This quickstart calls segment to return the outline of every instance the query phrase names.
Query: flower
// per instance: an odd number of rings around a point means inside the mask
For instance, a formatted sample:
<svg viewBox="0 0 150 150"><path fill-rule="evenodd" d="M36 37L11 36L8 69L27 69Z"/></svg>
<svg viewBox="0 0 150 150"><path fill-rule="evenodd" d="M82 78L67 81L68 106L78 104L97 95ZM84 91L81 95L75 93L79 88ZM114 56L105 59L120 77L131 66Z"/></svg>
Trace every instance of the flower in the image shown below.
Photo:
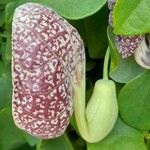
<svg viewBox="0 0 150 150"><path fill-rule="evenodd" d="M129 36L123 35L116 35L115 33L114 38L116 47L119 53L121 54L122 58L127 58L133 54L134 54L136 62L141 66L146 69L150 69L150 62L149 58L150 54L150 49L149 47L150 39L149 35L133 35ZM108 0L108 8L110 9L109 20L109 24L113 29L113 12L116 0Z"/></svg>

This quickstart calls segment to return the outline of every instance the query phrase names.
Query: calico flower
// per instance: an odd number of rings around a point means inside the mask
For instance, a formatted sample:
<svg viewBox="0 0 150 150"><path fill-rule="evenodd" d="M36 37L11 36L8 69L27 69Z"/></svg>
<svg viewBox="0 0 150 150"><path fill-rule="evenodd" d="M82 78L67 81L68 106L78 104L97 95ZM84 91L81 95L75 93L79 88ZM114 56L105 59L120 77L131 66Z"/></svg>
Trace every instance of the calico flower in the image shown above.
<svg viewBox="0 0 150 150"><path fill-rule="evenodd" d="M132 36L116 35L116 34L114 35L115 39L115 44L118 51L121 54L122 58L126 58L134 54L135 59L138 64L142 67L146 69L150 69L150 36L149 34L141 35L132 35ZM113 12L115 4L115 0L108 0L108 8L110 9L109 20L109 24L113 29Z"/></svg>

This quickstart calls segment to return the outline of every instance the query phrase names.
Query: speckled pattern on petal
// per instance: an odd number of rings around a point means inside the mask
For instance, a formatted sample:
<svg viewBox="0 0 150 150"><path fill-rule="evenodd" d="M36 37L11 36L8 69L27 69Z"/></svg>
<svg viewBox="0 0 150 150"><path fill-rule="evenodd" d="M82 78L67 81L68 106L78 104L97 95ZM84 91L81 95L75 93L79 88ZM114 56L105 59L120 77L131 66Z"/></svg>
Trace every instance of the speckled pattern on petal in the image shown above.
<svg viewBox="0 0 150 150"><path fill-rule="evenodd" d="M142 34L141 36L125 36L115 35L115 40L117 49L122 56L122 58L126 58L132 55L141 43L143 39L143 38Z"/></svg>
<svg viewBox="0 0 150 150"><path fill-rule="evenodd" d="M120 54L121 54L122 58L126 58L132 55L141 43L143 40L143 35L128 36L120 35L114 35L115 39L115 44L117 49ZM111 27L113 28L113 12L114 6L116 1L114 0L108 0L108 7L110 10L109 18L108 22Z"/></svg>
<svg viewBox="0 0 150 150"><path fill-rule="evenodd" d="M72 84L76 82L75 77L76 70L78 65L82 65L85 60L84 47L83 42L80 37L78 33L66 20L61 17L54 11L43 6L39 4L31 3L27 3L18 7L15 11L12 28L12 81L13 87L12 104L12 108L13 118L15 123L18 127L35 136L44 139L57 137L63 134L69 123L69 120L72 114L73 110L73 95Z"/></svg>

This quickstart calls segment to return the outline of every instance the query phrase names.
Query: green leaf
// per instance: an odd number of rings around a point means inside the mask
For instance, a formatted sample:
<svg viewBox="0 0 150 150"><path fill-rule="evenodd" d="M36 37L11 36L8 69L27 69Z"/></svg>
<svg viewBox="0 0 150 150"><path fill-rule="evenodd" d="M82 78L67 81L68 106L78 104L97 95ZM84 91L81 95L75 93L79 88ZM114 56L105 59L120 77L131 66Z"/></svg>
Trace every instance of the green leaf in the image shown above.
<svg viewBox="0 0 150 150"><path fill-rule="evenodd" d="M35 146L40 140L41 142L41 140L35 137L34 137L31 135L25 132L24 131L24 135L26 139L26 140L30 146Z"/></svg>
<svg viewBox="0 0 150 150"><path fill-rule="evenodd" d="M35 145L34 147L29 147L31 146L27 144L29 143L24 143L26 144L22 145L21 146L14 149L10 149L13 150L36 150L36 149Z"/></svg>
<svg viewBox="0 0 150 150"><path fill-rule="evenodd" d="M13 149L18 147L25 143L26 142L22 132L14 125L11 112L10 108L6 108L0 111L0 149L3 150L13 150Z"/></svg>
<svg viewBox="0 0 150 150"><path fill-rule="evenodd" d="M115 42L114 38L115 40L113 32L113 28L112 28L109 26L108 25L107 32L108 39L109 45L109 47L111 51L111 69L113 69L117 67L121 59L120 55L116 48L115 43Z"/></svg>
<svg viewBox="0 0 150 150"><path fill-rule="evenodd" d="M114 39L114 35L112 30L113 29L109 27L108 29L108 33L106 34L108 34L109 46L111 50L111 56L112 54L111 61L110 76L114 81L121 83L126 83L133 79L144 72L146 70L144 69L137 64L133 57L130 57L126 59L122 59L116 48Z"/></svg>
<svg viewBox="0 0 150 150"><path fill-rule="evenodd" d="M6 49L7 45L6 42L2 42L0 49L0 53L2 61L6 60L5 59ZM4 36L4 35L3 34L3 36Z"/></svg>
<svg viewBox="0 0 150 150"><path fill-rule="evenodd" d="M64 134L60 137L55 139L47 140L43 140L40 146L40 149L38 150L61 150L59 149L64 150L73 150L72 144L70 142L67 135L65 134Z"/></svg>
<svg viewBox="0 0 150 150"><path fill-rule="evenodd" d="M87 41L86 37L87 39L86 35L84 21L86 19L82 19L78 20L68 20L71 25L76 28L78 32L79 32L81 37L83 41L85 46L87 45Z"/></svg>
<svg viewBox="0 0 150 150"><path fill-rule="evenodd" d="M127 122L129 125L139 129L146 130L150 130L150 71L146 71L146 72L142 74L135 79L128 83L121 91L119 97L119 107L121 116L125 122Z"/></svg>
<svg viewBox="0 0 150 150"><path fill-rule="evenodd" d="M5 65L6 65L10 64L11 58L11 38L9 33L9 37L7 33L7 35L5 34L3 34L3 36L6 36L7 40L7 42L3 42L1 45L0 50L1 59Z"/></svg>
<svg viewBox="0 0 150 150"><path fill-rule="evenodd" d="M24 3L31 2L41 3L42 4L48 7L55 9L59 14L68 19L79 19L84 18L91 15L95 13L100 9L103 7L107 0L85 0L87 1L79 0L45 0L19 0L21 1L12 2L7 4L6 7L6 17L7 19L10 15L12 17L13 12L16 7Z"/></svg>
<svg viewBox="0 0 150 150"><path fill-rule="evenodd" d="M17 1L15 0L0 0L0 5L10 3L8 2Z"/></svg>
<svg viewBox="0 0 150 150"><path fill-rule="evenodd" d="M108 16L108 10L106 6L105 6L98 12L92 16L85 19L84 19L86 35L87 39L87 43L89 55L92 58L103 58L105 54L108 45L107 38L107 32Z"/></svg>
<svg viewBox="0 0 150 150"><path fill-rule="evenodd" d="M150 1L148 0L118 0L115 7L113 16L114 20L114 31L116 34L125 35L133 35L138 34L149 33L150 31L150 8Z"/></svg>
<svg viewBox="0 0 150 150"><path fill-rule="evenodd" d="M0 11L3 11L5 9L5 5L4 4L0 4Z"/></svg>
<svg viewBox="0 0 150 150"><path fill-rule="evenodd" d="M1 27L4 23L5 19L5 11L0 11L0 25Z"/></svg>
<svg viewBox="0 0 150 150"><path fill-rule="evenodd" d="M139 131L126 125L126 124L119 119L118 120L114 128L110 134L103 140L97 143L90 144L90 143L87 144L88 148L88 150L146 150L146 146L144 142L144 135Z"/></svg>
<svg viewBox="0 0 150 150"><path fill-rule="evenodd" d="M96 65L97 64L93 61L86 61L86 71L89 71L93 69Z"/></svg>
<svg viewBox="0 0 150 150"><path fill-rule="evenodd" d="M11 57L11 25L9 24L5 30L4 29L3 33L0 34L0 38L1 36L4 40L3 39L2 43L0 47L0 51L1 59L5 65L10 65Z"/></svg>
<svg viewBox="0 0 150 150"><path fill-rule="evenodd" d="M5 7L5 23L7 27L11 22L13 17L14 11L17 6L19 6L19 3L21 2L16 3L18 2L9 2L11 3L7 3Z"/></svg>
<svg viewBox="0 0 150 150"><path fill-rule="evenodd" d="M5 64L6 65L10 64L11 60L11 39L12 41L11 36L11 29L10 28L6 29L9 30L6 32L8 32L7 36L6 49L4 51L4 55L3 59Z"/></svg>
<svg viewBox="0 0 150 150"><path fill-rule="evenodd" d="M116 68L113 70L111 70L110 75L111 78L117 82L122 83L126 83L132 80L138 76L138 75L142 74L145 70L136 63L133 57L129 57L128 59L121 59L119 64L118 64L117 68Z"/></svg>
<svg viewBox="0 0 150 150"><path fill-rule="evenodd" d="M50 1L48 0L47 2L41 1L41 3L46 4L47 4L47 6L51 7L58 11L60 14L66 18L71 19L79 19L84 18L93 14L99 10L106 2L108 0L100 0L102 1L96 0L85 0L87 1L79 0L73 0L75 1L69 0L50 0Z"/></svg>
<svg viewBox="0 0 150 150"><path fill-rule="evenodd" d="M5 107L10 105L11 101L11 93L12 91L11 92L12 87L11 82L11 77L10 68L9 66L6 70L5 67L1 61L0 63L0 72L1 70L0 75L0 110Z"/></svg>
<svg viewBox="0 0 150 150"><path fill-rule="evenodd" d="M150 132L148 132L145 136L145 143L148 149L149 150L150 150Z"/></svg>

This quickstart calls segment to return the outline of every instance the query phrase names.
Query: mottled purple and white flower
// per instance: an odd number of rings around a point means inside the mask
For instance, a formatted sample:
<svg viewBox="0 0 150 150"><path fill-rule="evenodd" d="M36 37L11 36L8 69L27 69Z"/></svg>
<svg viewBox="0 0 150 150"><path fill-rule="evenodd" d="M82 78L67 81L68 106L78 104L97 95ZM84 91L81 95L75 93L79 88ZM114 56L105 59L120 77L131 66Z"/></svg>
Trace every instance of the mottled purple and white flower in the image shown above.
<svg viewBox="0 0 150 150"><path fill-rule="evenodd" d="M116 0L108 0L108 8L111 10L113 10Z"/></svg>
<svg viewBox="0 0 150 150"><path fill-rule="evenodd" d="M144 38L144 36L142 35L128 36L118 35L114 35L115 39L115 41L116 47L119 53L121 54L122 58L126 58L132 55L140 45ZM109 20L109 24L112 28L113 26L113 11L115 4L115 0L108 0L108 8L110 9Z"/></svg>
<svg viewBox="0 0 150 150"><path fill-rule="evenodd" d="M67 21L60 16L54 11L42 5L33 3L27 3L18 7L15 11L13 19L12 30L12 82L13 86L12 105L12 112L14 121L17 126L21 129L36 137L44 139L57 137L63 134L69 123L69 120L73 112L73 92L72 85L79 82L80 79L79 76L84 69L82 64L85 62L84 45L82 40L76 29L71 26ZM79 70L79 66L81 66Z"/></svg>
<svg viewBox="0 0 150 150"><path fill-rule="evenodd" d="M132 55L136 50L139 46L143 40L143 36L142 35L138 36L127 36L115 35L115 38L116 46L119 52L122 56L122 58L126 58Z"/></svg>

